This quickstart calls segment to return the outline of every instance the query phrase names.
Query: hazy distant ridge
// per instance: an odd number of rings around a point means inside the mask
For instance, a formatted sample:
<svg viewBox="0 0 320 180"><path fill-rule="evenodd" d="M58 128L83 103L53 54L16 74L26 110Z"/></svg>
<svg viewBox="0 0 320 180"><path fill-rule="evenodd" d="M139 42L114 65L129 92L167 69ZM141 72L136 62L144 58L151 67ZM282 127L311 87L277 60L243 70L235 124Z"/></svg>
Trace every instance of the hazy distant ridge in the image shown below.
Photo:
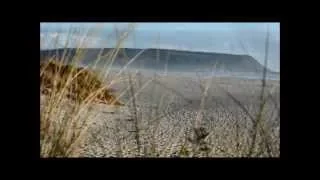
<svg viewBox="0 0 320 180"><path fill-rule="evenodd" d="M166 66L169 72L170 70L193 71L197 71L201 70L206 71L211 69L214 64L216 69L225 71L230 72L247 72L260 73L263 71L263 67L257 60L252 57L248 55L238 55L218 53L204 52L198 52L177 50L159 49L147 49L129 66L134 67L140 67L154 69L164 69ZM132 49L124 48L120 50L116 60L114 63L115 66L122 66L131 58L138 54L142 49ZM86 52L83 58L83 63L86 64L94 62L98 55L101 51L101 49L90 49L85 49ZM53 50L40 50L40 57L47 57L55 55L62 56L65 49L55 49ZM70 47L67 51L66 56L73 57L75 54L76 49ZM111 50L111 48L105 48L102 54L105 54ZM270 73L275 73L268 69L266 70Z"/></svg>

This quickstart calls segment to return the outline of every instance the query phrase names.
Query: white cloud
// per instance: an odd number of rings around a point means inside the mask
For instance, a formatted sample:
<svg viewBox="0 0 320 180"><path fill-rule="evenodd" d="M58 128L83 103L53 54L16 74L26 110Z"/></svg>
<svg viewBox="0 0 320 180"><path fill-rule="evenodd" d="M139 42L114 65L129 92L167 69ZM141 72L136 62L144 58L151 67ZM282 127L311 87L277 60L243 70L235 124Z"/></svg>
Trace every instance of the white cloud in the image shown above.
<svg viewBox="0 0 320 180"><path fill-rule="evenodd" d="M58 33L54 32L55 33L51 33L48 35L52 38L57 38L58 37Z"/></svg>

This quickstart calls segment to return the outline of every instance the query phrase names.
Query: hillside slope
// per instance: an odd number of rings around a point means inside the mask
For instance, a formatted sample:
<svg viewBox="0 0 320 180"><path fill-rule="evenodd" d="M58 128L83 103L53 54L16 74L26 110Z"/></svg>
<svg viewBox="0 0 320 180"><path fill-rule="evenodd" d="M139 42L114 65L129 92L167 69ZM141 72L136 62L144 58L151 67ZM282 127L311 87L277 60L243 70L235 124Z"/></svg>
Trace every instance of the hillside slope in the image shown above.
<svg viewBox="0 0 320 180"><path fill-rule="evenodd" d="M239 55L216 53L201 52L183 51L179 50L155 49L146 49L129 67L140 67L157 70L167 68L168 71L203 71L211 70L211 68L215 65L216 69L218 70L230 72L245 72L260 73L263 71L263 67L257 60L252 57L248 55ZM121 66L125 65L128 60L133 57L143 49L130 49L124 48L120 50L116 60L114 63L115 66ZM83 64L88 64L93 63L102 49L91 49L86 49L85 48L86 52L82 60ZM40 58L56 55L61 57L65 49L56 49L54 50L40 50ZM75 54L76 49L71 49L67 49L66 55L72 58ZM105 48L102 54L105 54L112 49L109 48ZM267 72L270 73L274 73L268 69Z"/></svg>

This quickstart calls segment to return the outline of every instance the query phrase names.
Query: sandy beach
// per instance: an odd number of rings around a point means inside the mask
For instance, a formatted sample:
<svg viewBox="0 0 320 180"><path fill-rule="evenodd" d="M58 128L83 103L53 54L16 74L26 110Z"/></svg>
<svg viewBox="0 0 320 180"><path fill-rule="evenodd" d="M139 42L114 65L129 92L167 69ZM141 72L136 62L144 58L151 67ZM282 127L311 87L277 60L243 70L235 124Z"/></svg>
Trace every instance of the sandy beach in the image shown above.
<svg viewBox="0 0 320 180"><path fill-rule="evenodd" d="M117 90L117 94L122 95L119 99L127 105L123 107L113 107L99 104L88 107L89 117L91 123L85 140L79 149L79 156L88 157L136 157L143 154L152 156L167 157L178 156L182 146L192 152L192 143L187 141L188 137L192 137L194 123L196 119L209 133L205 140L209 144L211 149L207 156L214 157L231 157L244 156L250 142L250 131L252 122L247 114L226 94L225 89L243 104L254 118L259 109L261 85L261 81L222 77L202 79L178 76L161 76L150 73L131 73L133 91L136 95L134 99L135 106L133 106L130 86L127 80L116 83L112 87ZM273 80L267 82L266 92L272 98L268 99L262 116L271 132L272 156L279 156L280 137L279 133L280 127L280 117L278 117L280 105L280 81ZM135 118L138 119L140 153L137 152ZM206 94L203 98L202 88L211 81ZM120 76L128 79L128 71ZM116 73L111 73L109 78L114 79ZM264 151L256 156L265 156ZM46 97L41 97L43 103ZM202 85L200 88L200 80Z"/></svg>

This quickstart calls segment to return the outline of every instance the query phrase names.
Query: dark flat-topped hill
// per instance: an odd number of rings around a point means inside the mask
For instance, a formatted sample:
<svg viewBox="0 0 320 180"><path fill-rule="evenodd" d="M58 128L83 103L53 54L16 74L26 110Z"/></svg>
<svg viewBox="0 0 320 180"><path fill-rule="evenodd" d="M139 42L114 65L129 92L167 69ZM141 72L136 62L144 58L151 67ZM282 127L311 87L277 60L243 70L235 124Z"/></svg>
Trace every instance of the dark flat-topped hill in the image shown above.
<svg viewBox="0 0 320 180"><path fill-rule="evenodd" d="M210 70L215 65L215 69L231 72L249 72L260 73L263 71L263 67L257 60L252 57L248 55L238 55L218 53L204 52L198 52L177 50L159 49L146 49L129 67L140 67L159 70L167 67L168 71L172 70L189 71L202 71ZM132 49L124 48L119 51L119 53L114 63L115 66L121 66L125 65L128 61L139 53L143 49ZM64 54L65 50L66 50L66 56L70 58L75 55L76 49L68 48L68 49L40 50L40 54L41 60L46 59L43 57L50 57L56 55L60 57ZM85 54L82 60L83 64L89 64L95 62L100 52L101 54L101 49L88 48L90 49L85 49ZM105 48L102 54L105 54L111 50L111 48ZM274 73L268 69L268 73Z"/></svg>

